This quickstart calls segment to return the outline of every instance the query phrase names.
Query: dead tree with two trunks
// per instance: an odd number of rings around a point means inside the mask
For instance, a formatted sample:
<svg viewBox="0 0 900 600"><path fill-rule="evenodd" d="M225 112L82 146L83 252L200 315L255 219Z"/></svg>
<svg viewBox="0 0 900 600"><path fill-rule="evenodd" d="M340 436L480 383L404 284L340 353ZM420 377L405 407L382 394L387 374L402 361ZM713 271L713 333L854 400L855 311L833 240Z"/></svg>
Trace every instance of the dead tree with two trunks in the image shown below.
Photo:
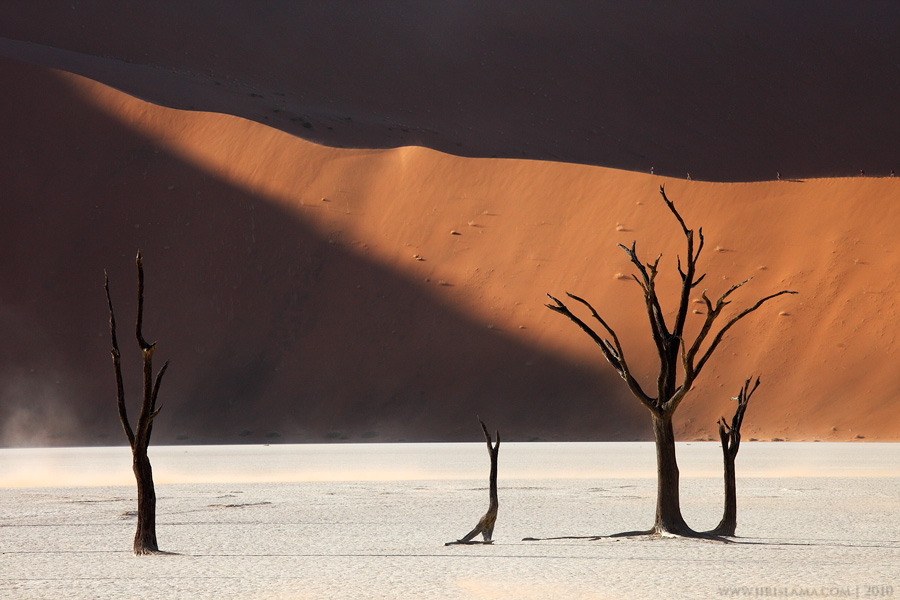
<svg viewBox="0 0 900 600"><path fill-rule="evenodd" d="M133 467L137 488L137 527L132 550L136 556L162 553L158 547L156 532L156 497L148 451L153 422L160 410L157 406L157 399L161 381L168 365L168 360L154 378L153 373L152 359L157 343L147 343L142 334L142 322L144 279L141 255L139 251L136 258L138 274L138 294L135 332L143 361L143 396L136 430L132 429L127 414L120 353L116 335L116 324L110 292L108 274L105 279L105 288L108 302L112 345L111 355L113 360L117 390L117 402L119 417L133 454Z"/></svg>
<svg viewBox="0 0 900 600"><path fill-rule="evenodd" d="M489 485L489 507L487 511L478 522L474 529L461 539L446 543L445 545L468 544L491 544L493 531L496 521L499 505L497 487L497 467L500 442L499 430L495 431L496 439L496 444L492 444L492 440L487 428L483 421L479 420L485 437L491 462ZM483 537L483 542L472 541L480 533Z"/></svg>
<svg viewBox="0 0 900 600"><path fill-rule="evenodd" d="M742 311L719 323L731 295L750 280L733 285L713 302L703 290L701 297L706 309L705 318L694 340L685 339L685 327L693 290L701 283L706 274L698 274L697 265L704 243L702 228L695 239L694 231L690 230L661 185L660 193L668 209L679 223L686 242L685 262L679 256L677 264L681 285L673 321L668 321L657 293L656 280L661 255L645 265L638 257L635 241L630 248L620 244L637 271L632 276L641 288L655 346L660 362L655 391L646 391L634 376L618 336L588 301L569 293L569 298L584 306L602 329L603 336L569 309L564 302L548 294L552 302L547 307L571 320L598 345L605 359L625 382L634 396L650 412L655 440L657 464L657 499L655 521L651 530L639 533L654 534L699 535L686 524L681 514L679 492L679 471L677 466L672 418L676 410L692 387L726 334L737 323L768 301L780 295L797 293L786 289L767 296Z"/></svg>
<svg viewBox="0 0 900 600"><path fill-rule="evenodd" d="M753 393L759 385L759 377L751 387L751 378L746 380L737 397L732 399L737 401L737 407L730 424L726 424L724 416L718 421L720 438L723 452L724 470L725 498L723 516L719 524L709 533L720 536L735 536L737 510L735 471L735 462L741 439L740 430L749 400Z"/></svg>

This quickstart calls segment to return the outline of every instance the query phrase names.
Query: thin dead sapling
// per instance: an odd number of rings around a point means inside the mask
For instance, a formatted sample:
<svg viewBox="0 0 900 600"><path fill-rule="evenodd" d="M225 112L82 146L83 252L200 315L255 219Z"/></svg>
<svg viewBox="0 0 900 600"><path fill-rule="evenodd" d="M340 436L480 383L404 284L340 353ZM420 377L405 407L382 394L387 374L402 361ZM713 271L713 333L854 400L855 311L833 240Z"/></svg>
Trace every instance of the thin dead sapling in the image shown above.
<svg viewBox="0 0 900 600"><path fill-rule="evenodd" d="M116 325L107 273L105 279L105 289L108 302L113 361L117 388L117 402L119 417L133 454L133 471L136 479L138 507L137 514L137 528L132 549L136 556L161 553L158 547L156 532L156 497L148 451L153 422L160 410L157 406L157 399L161 381L168 365L168 360L153 378L152 358L157 344L145 341L142 332L144 278L141 253L139 251L136 258L138 274L138 290L137 313L135 331L143 362L143 396L136 430L132 429L127 414L120 353L116 335Z"/></svg>
<svg viewBox="0 0 900 600"><path fill-rule="evenodd" d="M745 412L750 398L759 385L759 377L757 377L754 384L750 386L752 378L746 380L737 397L732 399L737 400L737 407L730 424L726 424L724 416L718 421L720 438L722 446L724 465L725 496L723 517L720 522L710 533L721 536L735 536L737 506L736 497L735 462L741 441L740 430Z"/></svg>

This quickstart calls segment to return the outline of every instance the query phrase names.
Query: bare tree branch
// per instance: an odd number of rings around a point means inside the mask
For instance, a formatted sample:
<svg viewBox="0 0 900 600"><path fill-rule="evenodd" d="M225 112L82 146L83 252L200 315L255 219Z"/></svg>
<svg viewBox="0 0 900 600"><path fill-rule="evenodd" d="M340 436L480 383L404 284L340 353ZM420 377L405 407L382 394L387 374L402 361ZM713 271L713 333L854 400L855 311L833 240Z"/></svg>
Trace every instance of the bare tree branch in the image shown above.
<svg viewBox="0 0 900 600"><path fill-rule="evenodd" d="M722 309L731 303L725 300L735 291L750 281L750 278L739 283L733 285L717 299L714 307L706 292L709 290L704 290L701 295L707 310L706 317L700 331L686 354L686 361L683 366L687 372L694 372L694 359L702 344L705 340L715 321L719 316Z"/></svg>
<svg viewBox="0 0 900 600"><path fill-rule="evenodd" d="M553 311L564 315L581 328L600 348L605 358L624 379L624 368L621 359L621 354L618 350L614 353L609 342L601 337L591 327L570 311L570 310L563 302L549 294L546 295L556 304L545 304L545 306ZM605 323L598 315L596 317L615 341L618 337Z"/></svg>
<svg viewBox="0 0 900 600"><path fill-rule="evenodd" d="M611 328L588 301L567 291L568 296L587 307L592 315L603 327L612 338L615 347L614 354L618 359L623 368L627 371L627 366L624 362L624 353L618 337L614 330ZM604 342L611 352L613 351L613 345L608 340L604 340Z"/></svg>
<svg viewBox="0 0 900 600"><path fill-rule="evenodd" d="M166 361L163 366L157 374L154 385L151 404L151 409L158 413L158 409L156 409L158 394L162 379L169 365L169 361Z"/></svg>
<svg viewBox="0 0 900 600"><path fill-rule="evenodd" d="M142 351L152 350L155 344L150 344L143 338L142 331L143 308L144 286L144 281L143 262L141 253L139 250L136 257L136 263L138 271L138 298L137 307L136 330L136 336L140 347Z"/></svg>
<svg viewBox="0 0 900 600"><path fill-rule="evenodd" d="M110 318L110 330L112 342L111 354L113 359L117 390L117 405L119 417L130 446L134 450L135 440L135 434L128 420L121 366L121 360L120 351L117 342L115 317L110 293L108 273L104 270L105 280L104 285L108 302L108 307Z"/></svg>
<svg viewBox="0 0 900 600"><path fill-rule="evenodd" d="M665 203L680 225L687 244L686 253L687 266L683 271L680 256L678 258L678 270L682 278L682 286L675 324L671 335L681 337L688 312L690 291L696 285L694 280L696 269L696 263L703 245L702 229L700 233L700 245L695 253L694 248L694 232L688 228L680 214L676 209L673 202L666 196L664 186L660 185L660 193Z"/></svg>
<svg viewBox="0 0 900 600"><path fill-rule="evenodd" d="M632 275L641 287L644 295L645 305L651 328L651 336L656 346L661 368L657 383L657 398L663 398L666 393L666 386L671 378L668 366L671 361L669 357L671 335L668 330L655 287L655 279L658 273L658 264L662 255L658 255L654 263L647 263L646 267L638 258L636 252L636 241L630 249L619 243L619 247L624 249L641 274L643 281L639 281L636 276Z"/></svg>
<svg viewBox="0 0 900 600"><path fill-rule="evenodd" d="M673 202L665 195L664 185L660 185L660 193L667 206L676 218L680 225L685 236L691 236L692 232L686 225L683 219L676 209ZM689 255L690 258L695 258L691 255Z"/></svg>
<svg viewBox="0 0 900 600"><path fill-rule="evenodd" d="M571 312L565 304L556 298L548 294L546 295L557 304L545 304L548 308L567 317L582 329L600 347L604 357L626 383L634 395L646 406L652 410L656 410L656 400L645 393L639 383L632 375L625 359L623 350L616 333L599 315L593 307L585 300L572 294L566 293L573 299L585 305L590 311L593 317L600 323L613 339L613 343L600 337L591 327Z"/></svg>
<svg viewBox="0 0 900 600"><path fill-rule="evenodd" d="M151 401L151 413L148 422L148 426L146 435L148 442L151 435L153 422L160 411L162 407L156 407L157 399L162 378L168 367L169 363L168 359L157 374L153 389Z"/></svg>
<svg viewBox="0 0 900 600"><path fill-rule="evenodd" d="M715 336L706 351L693 369L695 376L700 372L705 365L728 330L739 321L756 310L766 302L772 299L785 294L797 294L797 291L787 290L782 290L761 299L751 307L746 309L731 319L727 323Z"/></svg>
<svg viewBox="0 0 900 600"><path fill-rule="evenodd" d="M740 443L740 430L749 400L752 395L758 387L761 379L757 377L752 387L750 387L752 377L746 380L737 397L732 399L737 401L738 405L729 426L724 417L719 420L720 432L720 437L724 442L726 436L728 439L727 448L733 458L737 453L738 447ZM724 431L725 437L721 437Z"/></svg>

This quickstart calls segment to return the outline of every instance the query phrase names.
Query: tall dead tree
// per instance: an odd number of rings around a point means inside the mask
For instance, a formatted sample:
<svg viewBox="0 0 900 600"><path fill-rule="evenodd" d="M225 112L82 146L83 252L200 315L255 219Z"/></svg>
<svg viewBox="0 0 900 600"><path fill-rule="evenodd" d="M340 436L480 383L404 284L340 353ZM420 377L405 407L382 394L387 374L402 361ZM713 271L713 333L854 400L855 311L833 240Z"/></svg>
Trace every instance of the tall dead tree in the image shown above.
<svg viewBox="0 0 900 600"><path fill-rule="evenodd" d="M492 439L484 422L479 419L486 441L491 463L489 483L489 507L487 511L478 522L474 529L461 539L454 542L450 542L444 545L465 544L476 544L480 542L471 541L479 534L483 535L483 544L492 544L492 535L498 512L499 505L497 488L498 456L500 441L499 429L496 433L496 444L492 444Z"/></svg>
<svg viewBox="0 0 900 600"><path fill-rule="evenodd" d="M729 426L723 417L718 421L720 438L722 446L724 465L725 497L723 517L717 526L709 533L722 536L735 536L737 515L735 468L735 460L738 452L741 439L740 430L745 412L750 398L759 385L758 376L754 384L750 386L752 378L746 380L737 397L732 399L737 400L737 408Z"/></svg>
<svg viewBox="0 0 900 600"><path fill-rule="evenodd" d="M144 279L141 253L139 251L136 258L138 274L138 290L137 313L135 331L143 362L143 396L136 430L132 429L127 414L119 348L117 343L115 319L107 274L104 280L109 310L112 345L111 353L116 377L118 414L133 454L133 471L136 479L138 507L137 514L137 528L132 549L136 556L160 553L156 535L156 497L148 451L153 421L158 414L157 399L161 381L168 365L168 360L154 378L153 373L152 359L157 343L147 343L142 334L142 322Z"/></svg>
<svg viewBox="0 0 900 600"><path fill-rule="evenodd" d="M686 241L685 263L678 257L678 272L681 278L681 287L672 325L668 323L657 293L656 280L661 254L652 262L644 264L638 258L635 241L630 248L620 244L637 270L632 276L641 288L659 361L655 393L645 391L632 372L617 334L586 300L569 293L568 297L585 306L610 339L604 338L583 320L571 312L564 302L548 294L553 303L545 306L556 312L564 315L581 328L599 347L604 357L626 383L630 391L651 413L656 449L658 482L656 514L653 528L647 533L695 534L684 521L680 510L679 478L672 421L673 415L728 331L739 321L776 296L797 292L783 290L758 300L755 304L730 317L715 332L713 328L729 303L728 297L750 280L733 285L713 302L704 290L701 295L706 308L706 317L694 340L685 340L684 333L692 292L706 276L697 272L697 263L704 244L702 229L698 232L696 247L694 231L688 228L672 202L667 198L664 187L660 185L660 193L666 205L680 225Z"/></svg>

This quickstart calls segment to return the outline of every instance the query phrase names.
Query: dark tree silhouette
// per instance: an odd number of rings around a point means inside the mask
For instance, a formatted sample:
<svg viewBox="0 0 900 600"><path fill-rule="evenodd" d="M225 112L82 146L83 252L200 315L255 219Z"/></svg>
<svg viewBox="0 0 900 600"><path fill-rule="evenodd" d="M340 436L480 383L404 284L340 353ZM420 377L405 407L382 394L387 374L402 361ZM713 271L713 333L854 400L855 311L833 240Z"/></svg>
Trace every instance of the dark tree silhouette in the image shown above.
<svg viewBox="0 0 900 600"><path fill-rule="evenodd" d="M143 397L136 430L132 429L127 414L119 348L117 343L115 318L109 287L109 279L106 273L105 288L109 308L112 355L116 380L118 414L133 454L133 471L136 479L138 507L137 514L137 528L133 545L134 555L159 554L156 532L156 498L151 465L147 454L154 419L160 412L156 405L160 384L168 365L168 360L153 379L152 359L157 343L147 343L142 334L142 322L144 277L141 255L139 251L136 258L138 274L138 295L136 325L135 330L143 361Z"/></svg>
<svg viewBox="0 0 900 600"><path fill-rule="evenodd" d="M481 518L473 530L459 540L447 543L444 545L467 544L474 544L481 543L488 544L492 543L492 535L498 512L499 503L497 489L497 464L500 441L499 429L496 433L496 444L492 444L492 439L484 422L479 419L486 441L491 462L489 494L490 501L488 510ZM482 534L483 542L472 541L478 534Z"/></svg>
<svg viewBox="0 0 900 600"><path fill-rule="evenodd" d="M750 398L759 385L759 377L751 387L751 379L747 379L735 400L738 404L730 425L726 424L724 416L718 422L724 463L725 499L723 516L719 524L710 533L721 536L735 536L737 516L735 469L735 460L738 452L741 439L740 430L745 412Z"/></svg>
<svg viewBox="0 0 900 600"><path fill-rule="evenodd" d="M689 229L671 201L667 198L664 187L660 185L660 193L666 205L680 225L686 240L685 264L678 256L678 270L682 283L673 323L670 329L657 294L656 279L661 254L653 262L645 264L638 259L635 241L630 248L620 244L637 270L633 277L642 290L653 338L659 359L659 366L655 394L648 393L635 378L626 360L624 350L616 333L586 300L569 293L568 297L585 306L610 339L604 338L558 299L548 294L553 303L545 306L567 317L582 329L599 347L604 357L626 383L631 392L651 413L656 449L658 482L656 514L653 528L645 533L670 533L680 535L696 535L681 515L679 493L679 473L676 458L672 417L728 331L739 321L776 296L797 292L783 290L760 299L755 304L732 316L714 332L714 328L724 309L730 302L729 297L750 279L733 285L713 302L704 290L701 295L706 308L706 317L694 340L685 340L684 331L692 291L706 276L697 272L697 263L705 241L700 228L695 249L694 231Z"/></svg>

